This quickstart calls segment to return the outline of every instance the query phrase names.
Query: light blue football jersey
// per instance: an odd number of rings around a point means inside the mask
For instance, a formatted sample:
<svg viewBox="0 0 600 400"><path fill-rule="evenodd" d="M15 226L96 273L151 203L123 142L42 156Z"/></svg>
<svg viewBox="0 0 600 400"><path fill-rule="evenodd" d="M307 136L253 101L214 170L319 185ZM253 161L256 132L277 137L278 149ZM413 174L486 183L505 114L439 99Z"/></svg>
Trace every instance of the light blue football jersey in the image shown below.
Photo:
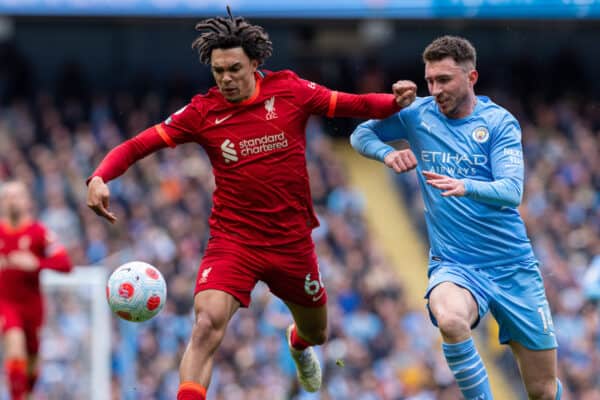
<svg viewBox="0 0 600 400"><path fill-rule="evenodd" d="M522 197L524 169L522 151L520 125L510 113L484 96L478 96L476 105L472 114L462 119L450 119L440 112L433 97L417 98L411 105L385 120L370 120L358 126L351 137L352 146L363 155L381 161L394 148L384 143L401 139L407 140L418 161L417 174L425 206L425 216L431 248L429 259L477 268L482 267L515 264L534 257L524 224L517 209ZM442 191L426 184L422 171L430 171L464 180L466 192L464 197L441 197Z"/></svg>

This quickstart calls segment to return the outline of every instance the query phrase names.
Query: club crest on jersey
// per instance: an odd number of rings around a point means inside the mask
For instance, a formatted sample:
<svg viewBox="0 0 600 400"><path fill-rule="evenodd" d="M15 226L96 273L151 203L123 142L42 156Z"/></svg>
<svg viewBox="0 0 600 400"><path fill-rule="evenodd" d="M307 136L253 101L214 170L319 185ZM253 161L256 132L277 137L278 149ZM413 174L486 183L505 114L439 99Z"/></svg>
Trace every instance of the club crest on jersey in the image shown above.
<svg viewBox="0 0 600 400"><path fill-rule="evenodd" d="M276 119L278 117L276 112L275 111L275 98L274 96L269 99L268 99L264 102L264 106L267 112L266 115L265 119L268 120Z"/></svg>
<svg viewBox="0 0 600 400"><path fill-rule="evenodd" d="M472 137L476 142L480 143L484 143L488 141L489 137L489 131L484 127L477 127L472 133Z"/></svg>
<svg viewBox="0 0 600 400"><path fill-rule="evenodd" d="M201 277L199 281L199 284L207 283L208 277L212 269L212 267L209 267L202 271Z"/></svg>

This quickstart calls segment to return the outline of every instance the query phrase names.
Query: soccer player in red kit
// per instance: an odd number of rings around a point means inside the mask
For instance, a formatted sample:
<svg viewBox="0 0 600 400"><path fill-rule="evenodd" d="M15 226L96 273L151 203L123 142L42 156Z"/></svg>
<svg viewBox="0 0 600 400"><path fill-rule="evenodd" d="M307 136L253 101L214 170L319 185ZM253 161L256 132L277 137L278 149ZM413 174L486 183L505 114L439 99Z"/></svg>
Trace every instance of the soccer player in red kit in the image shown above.
<svg viewBox="0 0 600 400"><path fill-rule="evenodd" d="M294 322L287 330L288 345L295 362L300 383L305 390L315 392L321 387L321 370L312 346L324 343L327 329L326 293L320 274L310 232L319 225L312 204L305 158L306 143L305 130L308 118L313 114L334 117L385 118L415 100L416 87L412 82L400 81L393 86L393 94L374 94L356 95L334 91L300 78L291 71L268 72L257 69L272 54L272 44L263 28L231 15L227 18L218 17L200 22L195 28L203 32L193 43L203 63L210 65L217 85L204 94L193 97L191 102L165 120L111 150L88 180L88 206L101 216L112 222L116 221L115 215L108 210L109 190L106 183L124 173L128 167L141 158L160 149L194 141L206 150L212 165L216 183L210 220L211 237L199 269L194 301L195 321L188 345L181 361L178 400L204 400L211 375L214 354L224 335L228 322L238 308L249 306L251 292L258 280L264 281L274 295L282 299L290 309Z"/></svg>
<svg viewBox="0 0 600 400"><path fill-rule="evenodd" d="M39 336L43 321L44 308L39 279L40 270L51 269L63 272L69 272L73 266L64 248L57 243L54 235L41 224L33 219L31 199L24 183L13 181L2 184L0 191L0 330L3 337L3 346L5 361L5 372L8 378L11 400L24 400L28 394L32 392L37 376L37 357L39 346Z"/></svg>

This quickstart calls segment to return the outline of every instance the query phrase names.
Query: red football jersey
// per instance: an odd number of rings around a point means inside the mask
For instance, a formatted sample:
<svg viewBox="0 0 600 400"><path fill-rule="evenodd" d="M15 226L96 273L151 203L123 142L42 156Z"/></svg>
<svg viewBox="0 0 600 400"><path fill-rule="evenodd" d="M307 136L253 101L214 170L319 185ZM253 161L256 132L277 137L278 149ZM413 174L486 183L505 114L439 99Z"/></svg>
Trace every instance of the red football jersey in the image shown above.
<svg viewBox="0 0 600 400"><path fill-rule="evenodd" d="M311 82L303 80L290 71L280 71L257 76L256 90L250 99L238 104L227 102L215 86L205 95L195 96L190 103L156 127L163 138L170 146L187 142L197 142L206 150L212 165L217 188L214 193L212 214L209 222L212 234L222 234L250 245L281 244L294 241L306 236L319 224L313 209L305 157L306 144L305 131L308 118L313 114L324 115L334 106L331 90Z"/></svg>
<svg viewBox="0 0 600 400"><path fill-rule="evenodd" d="M40 222L32 222L26 223L17 228L13 228L0 221L0 301L17 302L21 304L26 304L31 301L35 301L40 298L39 275L41 269L50 268L62 271L67 271L71 269L71 264L65 251L56 241L53 235ZM25 271L10 265L8 257L12 251L29 251L39 258L40 267L32 271Z"/></svg>
<svg viewBox="0 0 600 400"><path fill-rule="evenodd" d="M195 96L190 103L172 115L164 122L145 131L110 151L92 176L100 176L106 182L120 175L136 160L167 145L173 147L181 143L196 142L206 150L211 162L216 183L210 220L211 234L223 236L250 245L275 245L293 242L306 237L318 223L313 208L306 165L305 152L306 147L305 130L308 118L312 115L341 116L363 118L385 118L400 110L393 95L376 93L357 95L333 91L312 82L301 79L291 71L267 72L256 72L256 89L251 97L240 103L229 103L215 86L207 94Z"/></svg>

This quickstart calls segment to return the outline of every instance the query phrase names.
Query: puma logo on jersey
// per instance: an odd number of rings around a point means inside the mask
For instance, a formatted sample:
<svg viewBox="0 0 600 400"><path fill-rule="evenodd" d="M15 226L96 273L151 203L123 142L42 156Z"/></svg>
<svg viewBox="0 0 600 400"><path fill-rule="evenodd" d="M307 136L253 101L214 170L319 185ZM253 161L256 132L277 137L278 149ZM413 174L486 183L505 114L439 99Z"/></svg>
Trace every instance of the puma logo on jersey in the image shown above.
<svg viewBox="0 0 600 400"><path fill-rule="evenodd" d="M430 126L426 123L423 121L422 120L421 124L429 133L433 133L432 132L431 126Z"/></svg>
<svg viewBox="0 0 600 400"><path fill-rule="evenodd" d="M220 147L222 151L222 154L225 160L225 163L236 162L239 160L237 155L237 151L235 149L235 144L228 139L226 139L221 145Z"/></svg>
<svg viewBox="0 0 600 400"><path fill-rule="evenodd" d="M275 111L275 98L274 96L269 99L267 99L264 103L267 113L265 117L266 120L270 120L275 119L278 117L276 112Z"/></svg>
<svg viewBox="0 0 600 400"><path fill-rule="evenodd" d="M230 114L222 118L217 118L215 119L215 123L216 125L220 124L230 118L234 114Z"/></svg>

